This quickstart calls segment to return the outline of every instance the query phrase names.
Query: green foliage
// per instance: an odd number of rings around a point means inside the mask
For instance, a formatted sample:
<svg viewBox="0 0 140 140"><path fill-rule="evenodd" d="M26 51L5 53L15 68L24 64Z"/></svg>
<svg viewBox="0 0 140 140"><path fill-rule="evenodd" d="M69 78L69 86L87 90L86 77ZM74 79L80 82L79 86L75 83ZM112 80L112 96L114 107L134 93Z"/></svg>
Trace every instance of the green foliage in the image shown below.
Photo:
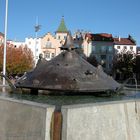
<svg viewBox="0 0 140 140"><path fill-rule="evenodd" d="M130 52L123 52L121 53L117 55L116 55L113 61L113 73L119 74L122 75L123 79L126 79L133 76L133 74L135 71L134 72L134 68L136 65L136 61L134 55Z"/></svg>

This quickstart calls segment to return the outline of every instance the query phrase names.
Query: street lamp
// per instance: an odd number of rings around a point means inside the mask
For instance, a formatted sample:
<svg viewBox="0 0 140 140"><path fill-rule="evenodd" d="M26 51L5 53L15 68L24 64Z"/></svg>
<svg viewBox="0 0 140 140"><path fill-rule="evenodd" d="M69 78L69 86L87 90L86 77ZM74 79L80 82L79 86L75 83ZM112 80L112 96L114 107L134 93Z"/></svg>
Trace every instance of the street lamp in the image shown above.
<svg viewBox="0 0 140 140"><path fill-rule="evenodd" d="M5 30L4 35L5 33L4 40L4 49L3 62L3 75L6 75L6 47L7 43L6 45L7 39L7 23L8 9L8 0L6 0L6 4L5 15ZM3 76L3 86L5 86L5 79Z"/></svg>
<svg viewBox="0 0 140 140"><path fill-rule="evenodd" d="M36 55L37 47L37 43L38 31L39 31L41 27L42 26L38 24L38 16L36 19L35 31L36 35L35 40L35 66L37 62L37 53Z"/></svg>

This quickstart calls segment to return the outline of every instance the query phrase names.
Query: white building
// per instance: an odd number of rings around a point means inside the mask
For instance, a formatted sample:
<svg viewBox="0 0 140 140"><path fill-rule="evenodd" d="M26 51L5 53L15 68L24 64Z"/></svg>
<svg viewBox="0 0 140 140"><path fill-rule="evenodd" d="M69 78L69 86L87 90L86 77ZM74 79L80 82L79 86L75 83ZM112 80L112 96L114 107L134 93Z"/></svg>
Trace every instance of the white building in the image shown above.
<svg viewBox="0 0 140 140"><path fill-rule="evenodd" d="M9 40L7 40L7 44L8 43L18 48L18 47L23 46L25 46L25 42L20 42Z"/></svg>
<svg viewBox="0 0 140 140"><path fill-rule="evenodd" d="M127 51L134 53L132 54L136 54L136 48L137 48L135 40L129 35L128 38L124 38L118 37L119 38L114 38L114 45L115 53L117 54L122 52L126 53L124 52L129 52Z"/></svg>
<svg viewBox="0 0 140 140"><path fill-rule="evenodd" d="M113 41L114 41L112 35L110 34L105 33L95 34L88 33L88 35L87 33L83 42L83 51L87 58L88 57L94 57L92 56L96 57L97 60L99 64L102 64L104 70L108 73L110 73L112 68L112 63L114 54L114 50Z"/></svg>
<svg viewBox="0 0 140 140"><path fill-rule="evenodd" d="M35 62L36 65L37 62L39 57L39 53L40 55L42 53L41 48L41 38L36 38L38 39L34 38L25 38L25 44L26 44L28 48L30 48L33 53L34 58Z"/></svg>

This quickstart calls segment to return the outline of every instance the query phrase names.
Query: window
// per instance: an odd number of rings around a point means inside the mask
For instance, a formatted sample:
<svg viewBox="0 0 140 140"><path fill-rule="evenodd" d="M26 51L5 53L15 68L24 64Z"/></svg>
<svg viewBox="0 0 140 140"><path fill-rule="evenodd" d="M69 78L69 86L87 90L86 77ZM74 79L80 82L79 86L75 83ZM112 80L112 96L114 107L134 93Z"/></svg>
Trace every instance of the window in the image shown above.
<svg viewBox="0 0 140 140"><path fill-rule="evenodd" d="M112 64L109 64L109 68L111 69L112 68Z"/></svg>
<svg viewBox="0 0 140 140"><path fill-rule="evenodd" d="M102 52L106 52L106 46L102 46L101 49Z"/></svg>
<svg viewBox="0 0 140 140"><path fill-rule="evenodd" d="M124 49L127 49L127 46L124 46Z"/></svg>
<svg viewBox="0 0 140 140"><path fill-rule="evenodd" d="M130 46L130 50L133 50L133 46Z"/></svg>
<svg viewBox="0 0 140 140"><path fill-rule="evenodd" d="M51 53L47 52L46 51L45 56L48 60L50 58L50 54Z"/></svg>
<svg viewBox="0 0 140 140"><path fill-rule="evenodd" d="M117 49L120 49L120 46L117 46Z"/></svg>
<svg viewBox="0 0 140 140"><path fill-rule="evenodd" d="M106 59L106 55L101 55L101 59L104 60L102 59Z"/></svg>
<svg viewBox="0 0 140 140"><path fill-rule="evenodd" d="M52 53L52 58L56 56L54 55L56 54Z"/></svg>
<svg viewBox="0 0 140 140"><path fill-rule="evenodd" d="M95 52L96 51L95 46L92 46L92 51Z"/></svg>
<svg viewBox="0 0 140 140"><path fill-rule="evenodd" d="M112 52L113 51L113 47L111 46L109 46L108 49L109 52Z"/></svg>
<svg viewBox="0 0 140 140"><path fill-rule="evenodd" d="M112 62L113 58L113 56L111 55L109 55L109 62Z"/></svg>
<svg viewBox="0 0 140 140"><path fill-rule="evenodd" d="M51 48L52 47L52 43L49 41L47 41L46 46L47 48Z"/></svg>
<svg viewBox="0 0 140 140"><path fill-rule="evenodd" d="M59 41L60 40L60 36L58 36Z"/></svg>

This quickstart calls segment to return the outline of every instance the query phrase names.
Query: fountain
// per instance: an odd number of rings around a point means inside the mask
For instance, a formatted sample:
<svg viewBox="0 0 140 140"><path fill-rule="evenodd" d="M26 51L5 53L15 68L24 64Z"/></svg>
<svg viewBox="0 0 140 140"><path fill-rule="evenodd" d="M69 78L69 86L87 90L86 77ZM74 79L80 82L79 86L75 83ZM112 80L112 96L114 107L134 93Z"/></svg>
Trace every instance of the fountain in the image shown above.
<svg viewBox="0 0 140 140"><path fill-rule="evenodd" d="M68 34L65 44L60 48L63 52L48 62L44 60L40 60L41 59L40 57L39 62L35 69L30 72L28 72L16 82L15 86L17 87L15 88L24 88L31 89L32 94L33 93L38 92L38 90L43 90L48 91L52 93L56 93L57 91L57 94L61 93L70 94L74 93L75 94L99 94L104 93L117 92L120 88L120 84L119 84L109 76L103 72L101 66L95 67L90 64L78 54L76 53L76 49L74 45L72 37Z"/></svg>
<svg viewBox="0 0 140 140"><path fill-rule="evenodd" d="M95 67L91 65L84 59L76 53L76 49L73 44L71 36L68 36L65 44L60 48L64 51L59 55L50 61L43 59L41 55L36 67L32 71L28 72L13 85L5 75L0 75L6 78L14 93L19 89L27 89L31 90L31 93L37 92L40 90L52 92L50 95L43 95L39 94L36 96L29 94L10 94L10 98L5 96L0 96L0 116L1 120L0 125L0 139L5 140L24 140L22 139L31 140L72 140L78 139L83 140L100 139L105 138L109 140L116 138L116 140L131 137L129 139L138 140L139 136L140 126L139 128L140 112L139 106L140 100L134 101L131 95L131 100L125 96L119 95L120 96L102 97L95 97L91 95L100 95L103 93L108 94L109 91L116 93L123 87L109 76L104 73L101 66ZM85 96L79 96L82 92ZM55 91L56 95L52 96ZM75 96L70 96L71 94Z"/></svg>

